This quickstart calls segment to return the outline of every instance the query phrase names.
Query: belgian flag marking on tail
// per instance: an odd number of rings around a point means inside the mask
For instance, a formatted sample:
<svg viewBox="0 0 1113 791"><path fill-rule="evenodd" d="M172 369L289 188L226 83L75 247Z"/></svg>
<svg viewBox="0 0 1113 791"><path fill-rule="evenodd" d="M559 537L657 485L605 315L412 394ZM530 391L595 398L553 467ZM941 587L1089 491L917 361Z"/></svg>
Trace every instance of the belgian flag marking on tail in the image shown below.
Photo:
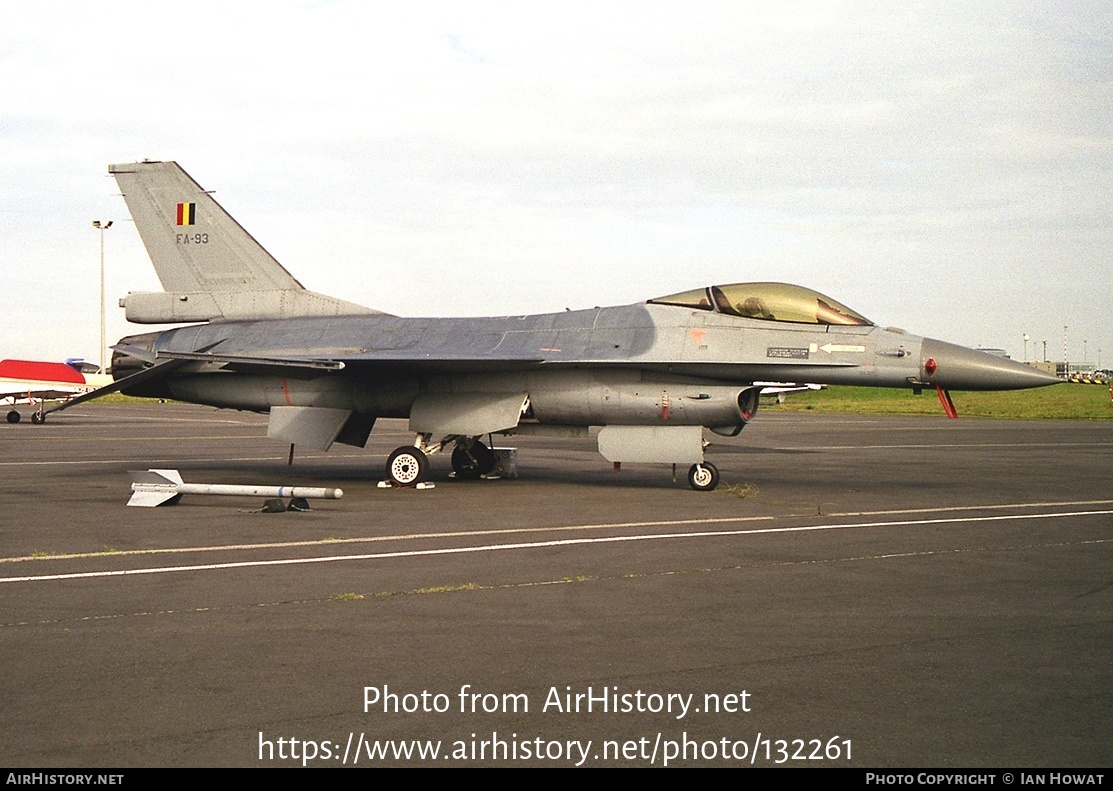
<svg viewBox="0 0 1113 791"><path fill-rule="evenodd" d="M177 203L177 219L176 221L178 226L192 226L195 222L195 212L196 204L191 202L189 203Z"/></svg>

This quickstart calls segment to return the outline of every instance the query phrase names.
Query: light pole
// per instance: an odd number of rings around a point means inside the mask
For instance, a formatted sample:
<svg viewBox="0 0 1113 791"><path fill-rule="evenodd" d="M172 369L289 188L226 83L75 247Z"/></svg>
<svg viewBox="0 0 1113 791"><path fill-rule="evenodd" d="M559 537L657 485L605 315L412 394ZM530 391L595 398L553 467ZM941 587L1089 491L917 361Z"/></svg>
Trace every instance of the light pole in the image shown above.
<svg viewBox="0 0 1113 791"><path fill-rule="evenodd" d="M112 226L113 221L94 220L91 225L100 231L100 330L99 373L104 374L106 369L105 360L106 339L105 334L105 275L104 252L104 231Z"/></svg>
<svg viewBox="0 0 1113 791"><path fill-rule="evenodd" d="M1063 330L1063 346L1064 378L1069 378L1070 374L1069 367L1068 350L1067 335L1068 325L1064 325Z"/></svg>
<svg viewBox="0 0 1113 791"><path fill-rule="evenodd" d="M1024 362L1027 363L1027 343L1031 337L1026 333L1022 333L1022 337L1024 344Z"/></svg>

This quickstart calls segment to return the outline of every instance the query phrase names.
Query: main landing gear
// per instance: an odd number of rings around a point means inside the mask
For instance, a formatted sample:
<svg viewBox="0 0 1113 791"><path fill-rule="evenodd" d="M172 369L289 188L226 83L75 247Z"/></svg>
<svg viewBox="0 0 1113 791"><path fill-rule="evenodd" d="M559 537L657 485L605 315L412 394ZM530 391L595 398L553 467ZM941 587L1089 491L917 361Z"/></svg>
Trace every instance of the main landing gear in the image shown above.
<svg viewBox="0 0 1113 791"><path fill-rule="evenodd" d="M21 422L21 415L17 410L13 409L6 414L6 421L10 424L15 424ZM38 425L45 423L46 415L40 411L36 411L31 413L30 419L33 424Z"/></svg>
<svg viewBox="0 0 1113 791"><path fill-rule="evenodd" d="M418 435L413 446L404 446L397 449L390 455L386 467L387 478L394 485L406 487L416 486L426 480L430 467L429 456L441 451L450 439L455 439L456 443L451 455L451 464L458 480L476 480L489 473L495 468L497 461L495 454L480 440L460 437L447 439L439 443L430 444L426 436Z"/></svg>
<svg viewBox="0 0 1113 791"><path fill-rule="evenodd" d="M468 444L461 442L457 444L452 453L451 460L452 466L458 479L465 480L477 480L492 471L496 464L496 455L481 441L476 440Z"/></svg>
<svg viewBox="0 0 1113 791"><path fill-rule="evenodd" d="M477 480L490 473L497 465L497 455L486 445L474 437L450 436L439 442L431 443L429 434L415 436L414 444L397 448L389 457L386 466L386 477L391 485L402 487L418 487L426 481L430 470L430 456L444 450L448 442L456 442L451 454L451 464L457 480ZM695 491L712 491L719 485L720 475L717 466L708 461L702 461L691 466L688 472L688 483Z"/></svg>

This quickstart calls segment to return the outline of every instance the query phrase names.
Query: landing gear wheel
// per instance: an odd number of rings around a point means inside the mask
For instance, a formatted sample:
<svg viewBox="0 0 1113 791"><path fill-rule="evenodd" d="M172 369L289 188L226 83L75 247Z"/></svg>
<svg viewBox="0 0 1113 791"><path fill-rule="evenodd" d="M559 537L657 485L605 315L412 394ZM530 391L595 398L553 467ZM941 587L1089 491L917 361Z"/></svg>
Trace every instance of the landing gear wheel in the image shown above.
<svg viewBox="0 0 1113 791"><path fill-rule="evenodd" d="M715 489L719 482L719 472L717 468L714 464L706 461L700 464L695 464L689 469L688 478L691 487L698 491L710 491Z"/></svg>
<svg viewBox="0 0 1113 791"><path fill-rule="evenodd" d="M462 445L457 445L452 452L451 462L458 479L467 480L476 480L492 471L496 464L496 456L483 442L475 441L470 448L466 448Z"/></svg>
<svg viewBox="0 0 1113 791"><path fill-rule="evenodd" d="M32 424L39 425L45 423L45 414L34 412L31 416L31 420Z"/></svg>
<svg viewBox="0 0 1113 791"><path fill-rule="evenodd" d="M21 420L21 416L19 412L13 409L7 413L6 419L9 424L13 424L17 423Z"/></svg>
<svg viewBox="0 0 1113 791"><path fill-rule="evenodd" d="M428 458L424 452L414 446L405 446L397 449L390 455L386 467L386 473L389 479L394 483L401 486L414 486L424 481L429 469L429 463Z"/></svg>

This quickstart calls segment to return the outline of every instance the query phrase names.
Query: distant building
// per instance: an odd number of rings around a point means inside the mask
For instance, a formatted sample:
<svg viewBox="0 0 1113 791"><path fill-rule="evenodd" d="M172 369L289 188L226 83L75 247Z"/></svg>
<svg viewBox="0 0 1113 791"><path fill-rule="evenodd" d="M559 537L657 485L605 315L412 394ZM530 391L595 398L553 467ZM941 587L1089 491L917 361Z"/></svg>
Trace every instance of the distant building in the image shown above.
<svg viewBox="0 0 1113 791"><path fill-rule="evenodd" d="M1028 364L1037 369L1052 373L1061 378L1068 378L1073 376L1086 377L1094 377L1096 366L1093 362L1059 362L1032 362Z"/></svg>

